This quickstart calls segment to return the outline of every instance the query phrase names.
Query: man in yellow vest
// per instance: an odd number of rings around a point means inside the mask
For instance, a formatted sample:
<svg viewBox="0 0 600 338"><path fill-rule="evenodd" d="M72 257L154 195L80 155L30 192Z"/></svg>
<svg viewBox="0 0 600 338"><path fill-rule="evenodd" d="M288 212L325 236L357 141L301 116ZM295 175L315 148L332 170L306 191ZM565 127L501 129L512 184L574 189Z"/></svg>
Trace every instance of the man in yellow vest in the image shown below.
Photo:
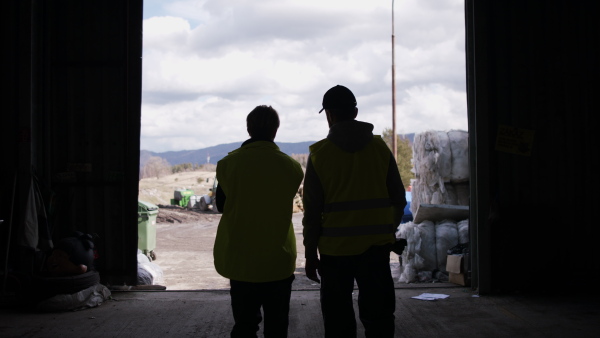
<svg viewBox="0 0 600 338"><path fill-rule="evenodd" d="M359 317L365 329L365 337L394 337L395 290L389 263L391 251L395 242L395 231L401 220L406 202L404 189L394 157L382 138L372 134L373 125L355 120L358 112L355 96L347 87L337 85L326 92L323 98L322 107L325 112L330 129L327 137L311 146L305 177L303 195L304 212L303 225L307 277L320 283L321 305L326 337L356 337L357 326L353 309L352 296L355 280L359 290L358 303Z"/></svg>
<svg viewBox="0 0 600 338"><path fill-rule="evenodd" d="M289 305L296 260L296 241L291 220L293 201L303 177L303 172L299 163L281 151L273 141L279 126L279 116L271 106L257 106L247 117L247 130L251 138L243 143L241 147L231 152L217 163L217 203L222 215L218 228L213 252L215 268L220 275L230 279L230 291L234 321L231 337L255 337L262 319L261 306L265 317L264 337L287 337Z"/></svg>

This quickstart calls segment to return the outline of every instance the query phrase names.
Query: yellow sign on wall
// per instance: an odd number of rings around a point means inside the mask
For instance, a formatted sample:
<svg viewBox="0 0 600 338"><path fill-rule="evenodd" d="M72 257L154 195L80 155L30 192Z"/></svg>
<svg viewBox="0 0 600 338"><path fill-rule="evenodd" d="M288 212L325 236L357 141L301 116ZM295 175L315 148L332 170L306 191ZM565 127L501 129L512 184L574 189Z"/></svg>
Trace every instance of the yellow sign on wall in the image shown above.
<svg viewBox="0 0 600 338"><path fill-rule="evenodd" d="M509 126L501 125L498 128L496 143L496 150L516 154L527 156L530 156L533 145L534 135L535 131Z"/></svg>

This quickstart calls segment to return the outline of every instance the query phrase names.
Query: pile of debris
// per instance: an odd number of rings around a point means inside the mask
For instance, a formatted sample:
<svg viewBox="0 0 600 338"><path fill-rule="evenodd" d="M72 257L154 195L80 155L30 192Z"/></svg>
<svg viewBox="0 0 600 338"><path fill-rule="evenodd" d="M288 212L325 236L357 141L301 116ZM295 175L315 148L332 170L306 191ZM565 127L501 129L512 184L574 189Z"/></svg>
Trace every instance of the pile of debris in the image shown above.
<svg viewBox="0 0 600 338"><path fill-rule="evenodd" d="M212 221L213 218L219 214L212 211L200 211L197 209L190 209L175 205L166 205L158 204L159 210L156 220L157 223L192 223L204 221Z"/></svg>

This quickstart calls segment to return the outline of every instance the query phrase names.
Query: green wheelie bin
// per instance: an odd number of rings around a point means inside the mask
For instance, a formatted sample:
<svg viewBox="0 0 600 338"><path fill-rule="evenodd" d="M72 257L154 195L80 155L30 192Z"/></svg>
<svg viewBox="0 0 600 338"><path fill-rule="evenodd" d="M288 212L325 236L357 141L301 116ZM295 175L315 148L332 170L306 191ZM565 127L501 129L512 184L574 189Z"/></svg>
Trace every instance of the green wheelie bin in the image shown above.
<svg viewBox="0 0 600 338"><path fill-rule="evenodd" d="M147 256L152 260L156 260L156 255L154 251L156 247L156 221L159 210L158 206L144 201L138 200L138 248Z"/></svg>

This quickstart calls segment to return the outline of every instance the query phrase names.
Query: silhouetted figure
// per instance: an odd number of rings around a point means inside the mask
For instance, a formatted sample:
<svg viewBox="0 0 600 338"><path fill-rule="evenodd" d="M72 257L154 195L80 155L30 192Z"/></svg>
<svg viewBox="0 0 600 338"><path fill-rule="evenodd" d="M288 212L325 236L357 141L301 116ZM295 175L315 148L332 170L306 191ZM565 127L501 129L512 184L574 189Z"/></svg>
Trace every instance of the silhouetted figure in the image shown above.
<svg viewBox="0 0 600 338"><path fill-rule="evenodd" d="M372 135L373 125L355 120L358 112L355 96L348 88L338 85L328 90L324 95L322 105L325 112L330 129L327 138L312 145L305 175L303 202L305 210L303 219L307 277L321 283L321 307L324 321L326 337L356 337L356 325L352 296L355 279L359 289L358 303L360 319L364 326L366 337L394 337L395 292L389 263L390 253L394 247L396 227L400 224L406 202L405 193L395 159L382 137Z"/></svg>
<svg viewBox="0 0 600 338"><path fill-rule="evenodd" d="M264 337L287 337L289 306L296 259L296 241L291 220L293 201L303 177L303 172L299 163L279 150L278 146L273 142L279 126L279 118L277 112L269 106L257 106L247 117L247 129L251 138L217 163L218 196L219 209L223 214L219 224L214 249L214 265L219 274L230 279L232 310L235 323L230 337L255 337L262 319L261 306L265 317Z"/></svg>

